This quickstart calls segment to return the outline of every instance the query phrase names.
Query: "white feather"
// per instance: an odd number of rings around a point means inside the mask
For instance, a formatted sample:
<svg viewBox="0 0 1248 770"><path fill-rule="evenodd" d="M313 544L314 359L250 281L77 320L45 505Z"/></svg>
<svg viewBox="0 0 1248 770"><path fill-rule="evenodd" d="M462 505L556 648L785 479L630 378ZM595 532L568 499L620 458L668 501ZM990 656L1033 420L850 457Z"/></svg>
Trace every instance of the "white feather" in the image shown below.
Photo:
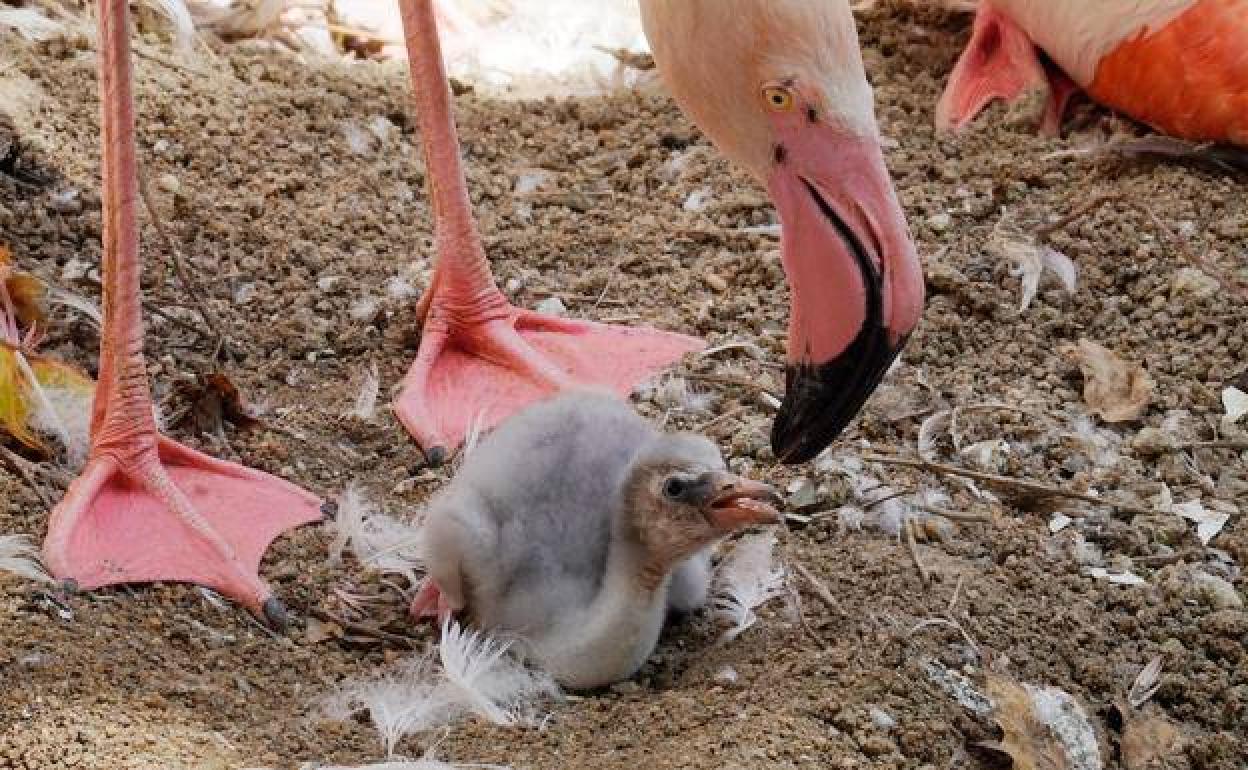
<svg viewBox="0 0 1248 770"><path fill-rule="evenodd" d="M775 562L773 550L776 543L775 533L767 532L743 537L718 567L713 581L713 613L716 618L732 624L721 636L721 641L731 641L756 623L757 617L754 610L766 602L783 594L785 570Z"/></svg>
<svg viewBox="0 0 1248 770"><path fill-rule="evenodd" d="M102 325L102 314L98 305L87 298L53 286L46 286L47 296L50 302L55 305L61 305L77 311L90 320L98 330Z"/></svg>
<svg viewBox="0 0 1248 770"><path fill-rule="evenodd" d="M66 25L60 22L47 17L36 8L5 8L0 10L0 27L7 27L12 29L28 41L39 42L53 39L64 34L66 30Z"/></svg>
<svg viewBox="0 0 1248 770"><path fill-rule="evenodd" d="M435 656L433 651L406 659L376 678L348 682L322 704L327 717L343 720L358 712L367 711L389 757L403 736L448 725L470 715L477 715L499 725L536 726L542 723L536 706L540 700L559 697L560 691L548 674L525 667L511 652L511 642L497 640L479 631L466 631L453 621L447 621L442 627L442 641Z"/></svg>
<svg viewBox="0 0 1248 770"><path fill-rule="evenodd" d="M39 550L29 535L18 534L14 535L0 535L0 572L5 572L29 580L39 582L53 582L53 578L43 567L39 557Z"/></svg>
<svg viewBox="0 0 1248 770"><path fill-rule="evenodd" d="M64 451L67 466L74 469L80 468L85 461L89 450L91 413L94 392L85 394L62 388L46 388L38 381L25 356L19 351L14 355L18 366L30 385L35 402L35 408L29 419L31 427L40 433L54 438L60 443Z"/></svg>
<svg viewBox="0 0 1248 770"><path fill-rule="evenodd" d="M147 4L162 13L169 21L171 25L173 42L176 48L185 50L190 47L194 37L195 26L190 12L183 0L144 0Z"/></svg>
<svg viewBox="0 0 1248 770"><path fill-rule="evenodd" d="M338 510L332 525L334 537L329 546L329 559L331 564L340 563L343 551L348 549L363 566L386 572L402 574L412 583L416 582L415 574L421 563L421 538L418 527L377 511L355 483L350 483L338 499Z"/></svg>
<svg viewBox="0 0 1248 770"><path fill-rule="evenodd" d="M378 368L375 362L370 362L362 381L353 407L348 415L364 421L370 421L375 417L377 404L380 392L380 380Z"/></svg>
<svg viewBox="0 0 1248 770"><path fill-rule="evenodd" d="M547 673L526 667L511 653L512 641L494 639L481 631L464 629L451 619L443 624L439 653L448 683L456 691L456 699L471 711L495 724L535 726L540 723L535 706L538 701L559 696L559 688Z"/></svg>

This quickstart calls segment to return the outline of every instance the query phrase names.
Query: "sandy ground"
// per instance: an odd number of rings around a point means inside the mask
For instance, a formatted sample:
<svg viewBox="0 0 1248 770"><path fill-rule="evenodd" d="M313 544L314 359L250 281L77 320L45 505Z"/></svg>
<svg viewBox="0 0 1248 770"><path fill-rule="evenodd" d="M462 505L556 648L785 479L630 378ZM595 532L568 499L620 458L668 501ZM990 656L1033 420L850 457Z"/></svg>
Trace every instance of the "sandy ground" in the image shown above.
<svg viewBox="0 0 1248 770"><path fill-rule="evenodd" d="M1080 699L1097 730L1105 767L1122 767L1119 700L1142 665L1161 655L1161 687L1147 708L1177 724L1184 743L1167 768L1244 768L1248 715L1248 617L1242 607L1248 523L1237 513L1206 549L1176 514L1112 515L1105 508L997 490L1002 500L976 499L965 485L908 469L868 465L898 491L945 488L945 507L989 516L917 548L933 580L926 587L902 544L876 529L843 530L835 513L794 522L786 553L824 583L834 603L801 590L809 634L776 606L736 642L716 646L714 622L703 616L672 630L634 684L556 705L544 731L471 724L405 740L401 752L533 768L683 767L992 768L1009 762L979 744L999 737L991 718L966 710L929 674L943 666L980 678L987 660L1012 680L1063 689ZM1126 127L1114 118L1084 107L1069 138L1043 139L998 108L963 138L936 137L930 124L940 82L966 33L962 21L877 12L862 27L890 164L927 268L931 294L924 322L890 380L838 446L913 452L922 420L941 410L961 406L960 444L1003 438L1009 451L979 458L1007 473L1151 507L1164 482L1176 499L1243 510L1248 480L1243 454L1230 449L1155 452L1139 435L1151 426L1182 442L1215 439L1222 387L1241 376L1248 310L1228 293L1191 280L1189 253L1242 272L1248 245L1244 180L1200 168L1132 161L1045 157ZM264 414L260 426L214 439L186 424L171 431L180 440L276 473L330 497L354 478L394 515L413 515L448 473L423 467L421 454L387 411L368 421L345 417L369 364L380 367L384 394L398 382L419 341L410 291L423 289L430 263L429 215L402 71L393 65L302 68L279 56L234 52L185 72L145 58L137 63L142 152L167 229L201 278L239 358L221 367ZM739 467L792 491L804 514L827 513L854 501L835 465L777 468L765 444L770 412L757 386L779 391L787 295L773 237L742 231L774 216L758 186L725 163L664 97L632 94L570 102L498 103L466 95L457 100L471 186L497 277L520 305L559 296L574 317L642 322L762 348L759 360L736 349L684 365L696 386L718 397L709 414L690 414L647 400L639 408L676 426L707 428ZM281 637L187 586L141 586L52 600L35 585L0 579L0 768L228 768L378 760L381 751L367 723L322 720L315 702L345 677L369 673L403 651L374 639L306 628L309 611L349 612L331 592L342 586L383 596L367 621L423 641L430 631L404 623L399 590L355 565L327 566L328 529L313 525L279 539L262 570L301 620ZM20 159L0 174L0 239L30 271L93 298L100 230L94 54L60 42L36 48L6 36L0 75L10 112L0 139L19 142ZM1082 378L1060 348L1085 337L1147 367L1157 391L1142 420L1080 431ZM1052 243L1079 264L1078 292L1069 296L1050 277L1024 314L1010 263L985 246L1002 221L1030 230L1106 192L1123 196L1055 234ZM153 316L149 338L151 373L169 414L182 407L173 384L212 370L213 341ZM146 297L166 313L200 324L170 268L169 253L145 218ZM42 534L47 511L29 487L0 467L0 531ZM47 350L92 368L97 336L86 322L61 315ZM1132 570L1145 584L1122 586L1084 574L1086 565ZM534 195L513 194L528 169L548 171L547 187ZM1199 588L1196 569L1234 584L1229 596ZM1064 532L1049 533L1053 510L1083 515ZM1132 201L1143 203L1182 240L1178 246ZM65 480L45 463L42 480L53 497ZM942 433L938 458L968 465ZM705 209L685 210L691 192L707 189ZM46 178L34 186L14 182L14 170Z"/></svg>

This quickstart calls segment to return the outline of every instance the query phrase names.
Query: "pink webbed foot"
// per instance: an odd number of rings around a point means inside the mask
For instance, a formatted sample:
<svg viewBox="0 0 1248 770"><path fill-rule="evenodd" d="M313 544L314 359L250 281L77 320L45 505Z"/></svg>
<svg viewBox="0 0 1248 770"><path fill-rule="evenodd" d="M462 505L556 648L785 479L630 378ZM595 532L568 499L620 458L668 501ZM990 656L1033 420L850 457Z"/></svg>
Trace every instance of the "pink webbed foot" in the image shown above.
<svg viewBox="0 0 1248 770"><path fill-rule="evenodd" d="M258 574L259 562L270 543L285 530L321 519L319 500L312 494L268 474L212 458L162 437L157 448L124 463L107 452L94 457L52 514L43 554L52 573L87 590L112 584L163 581L189 582L205 586L233 599L278 628L285 623L285 609Z"/></svg>
<svg viewBox="0 0 1248 770"><path fill-rule="evenodd" d="M440 626L453 616L455 611L432 578L426 578L421 584L414 597L409 608L409 615L413 620L418 621L428 618L436 618Z"/></svg>
<svg viewBox="0 0 1248 770"><path fill-rule="evenodd" d="M696 338L645 328L633 328L552 317L508 306L504 317L450 326L436 311L429 313L418 356L406 376L403 390L393 406L398 416L435 464L461 443L472 428L489 429L525 406L569 388L602 388L625 397L637 385L704 344Z"/></svg>
<svg viewBox="0 0 1248 770"><path fill-rule="evenodd" d="M1014 106L1029 99L1040 99L1044 103L1025 101L1025 117L1036 119L1042 133L1057 135L1068 100L1079 90L1077 84L1051 63L1043 60L1027 33L1009 17L989 4L983 4L977 13L970 41L957 62L936 109L936 124L941 130L958 131L965 127L992 101L999 98Z"/></svg>

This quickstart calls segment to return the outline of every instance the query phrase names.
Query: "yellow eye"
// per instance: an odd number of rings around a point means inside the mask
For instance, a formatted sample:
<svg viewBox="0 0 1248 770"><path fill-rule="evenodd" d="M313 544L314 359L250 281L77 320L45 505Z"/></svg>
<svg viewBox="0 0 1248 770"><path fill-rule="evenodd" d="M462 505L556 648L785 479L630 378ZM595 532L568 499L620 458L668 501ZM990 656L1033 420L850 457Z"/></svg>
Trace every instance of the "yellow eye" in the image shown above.
<svg viewBox="0 0 1248 770"><path fill-rule="evenodd" d="M769 109L778 112L784 112L791 111L795 106L795 99L793 94L789 89L778 86L768 86L763 89L763 96Z"/></svg>

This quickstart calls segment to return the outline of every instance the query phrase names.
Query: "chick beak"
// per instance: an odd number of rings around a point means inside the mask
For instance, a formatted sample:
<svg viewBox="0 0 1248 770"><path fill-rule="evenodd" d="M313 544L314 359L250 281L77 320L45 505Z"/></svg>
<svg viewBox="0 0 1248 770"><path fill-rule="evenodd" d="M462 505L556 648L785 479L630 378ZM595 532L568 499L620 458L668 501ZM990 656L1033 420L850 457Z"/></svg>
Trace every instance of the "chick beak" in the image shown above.
<svg viewBox="0 0 1248 770"><path fill-rule="evenodd" d="M750 526L780 523L781 517L777 507L783 504L782 498L771 486L726 472L707 473L705 478L709 492L703 507L704 515L715 528L726 533Z"/></svg>

